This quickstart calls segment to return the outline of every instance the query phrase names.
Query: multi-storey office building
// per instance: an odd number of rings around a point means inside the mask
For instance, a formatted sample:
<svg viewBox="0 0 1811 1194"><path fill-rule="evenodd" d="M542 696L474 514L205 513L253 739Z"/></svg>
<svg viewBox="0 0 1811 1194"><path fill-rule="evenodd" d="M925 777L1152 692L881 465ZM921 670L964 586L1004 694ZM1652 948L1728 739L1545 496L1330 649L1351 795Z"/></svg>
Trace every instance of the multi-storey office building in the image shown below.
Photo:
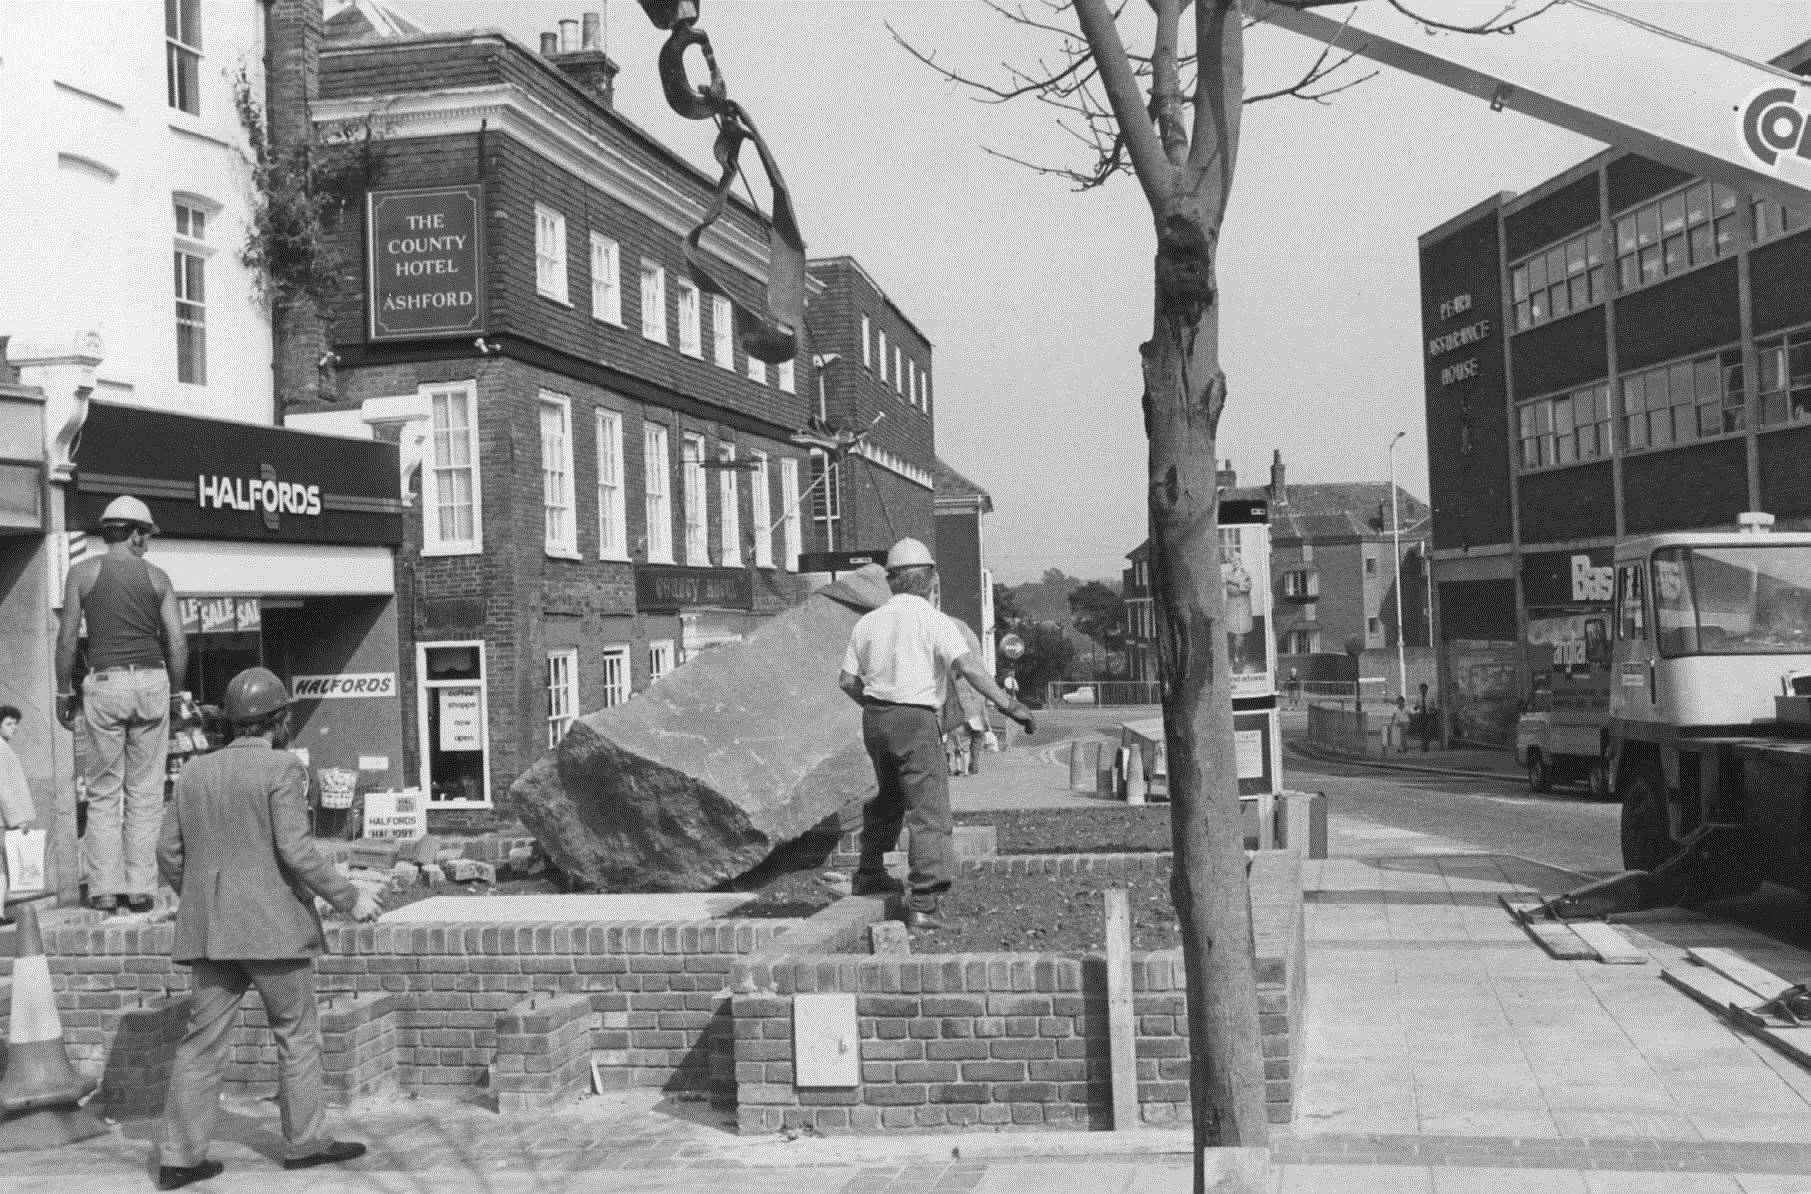
<svg viewBox="0 0 1811 1194"><path fill-rule="evenodd" d="M1587 666L1589 625L1608 608L1606 573L1618 535L1730 525L1742 510L1768 510L1786 527L1811 526L1811 293L1804 285L1811 249L1802 216L1724 185L1612 148L1520 194L1500 193L1455 216L1419 238L1438 641L1456 733L1501 742L1512 730L1516 704L1534 681L1527 646L1543 648L1535 666ZM1774 61L1801 74L1811 56L1808 42Z"/></svg>

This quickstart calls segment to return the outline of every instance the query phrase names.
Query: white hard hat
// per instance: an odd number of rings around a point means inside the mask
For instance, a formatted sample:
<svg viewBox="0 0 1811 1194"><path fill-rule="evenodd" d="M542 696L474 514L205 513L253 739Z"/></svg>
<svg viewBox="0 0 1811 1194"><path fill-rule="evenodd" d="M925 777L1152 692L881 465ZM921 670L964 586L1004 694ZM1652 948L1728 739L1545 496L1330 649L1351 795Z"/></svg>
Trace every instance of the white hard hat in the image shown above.
<svg viewBox="0 0 1811 1194"><path fill-rule="evenodd" d="M893 545L887 556L885 568L890 572L901 569L918 566L935 566L935 561L929 549L920 540L906 536Z"/></svg>
<svg viewBox="0 0 1811 1194"><path fill-rule="evenodd" d="M110 502L103 512L100 521L104 525L108 523L128 523L141 525L154 534L160 533L147 506L138 498L128 495L121 495Z"/></svg>

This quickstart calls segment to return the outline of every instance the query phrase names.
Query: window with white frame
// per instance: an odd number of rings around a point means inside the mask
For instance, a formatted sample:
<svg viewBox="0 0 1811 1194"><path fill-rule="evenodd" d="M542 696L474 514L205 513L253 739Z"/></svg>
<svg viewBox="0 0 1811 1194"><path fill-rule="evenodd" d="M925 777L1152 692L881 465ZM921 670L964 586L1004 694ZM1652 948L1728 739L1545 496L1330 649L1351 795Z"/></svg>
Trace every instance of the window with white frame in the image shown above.
<svg viewBox="0 0 1811 1194"><path fill-rule="evenodd" d="M620 250L618 243L593 231L590 235L592 310L593 318L621 326L622 320L621 305Z"/></svg>
<svg viewBox="0 0 1811 1194"><path fill-rule="evenodd" d="M169 107L193 114L199 114L200 65L202 44L201 27L201 0L165 0L167 97Z"/></svg>
<svg viewBox="0 0 1811 1194"><path fill-rule="evenodd" d="M1318 653L1318 632L1311 630L1292 630L1285 633L1282 653L1289 655Z"/></svg>
<svg viewBox="0 0 1811 1194"><path fill-rule="evenodd" d="M643 259L640 269L641 322L643 337L663 343L667 341L666 305L665 296L665 269L659 265Z"/></svg>
<svg viewBox="0 0 1811 1194"><path fill-rule="evenodd" d="M183 384L205 385L207 380L206 297L205 283L206 261L211 251L205 242L207 219L206 209L178 198L174 203L175 234L174 249L174 290L177 350L177 380Z"/></svg>
<svg viewBox="0 0 1811 1194"><path fill-rule="evenodd" d="M740 567L742 562L739 497L739 471L736 467L736 448L729 444L719 444L718 459L723 466L719 471L720 535L719 564L724 567Z"/></svg>
<svg viewBox="0 0 1811 1194"><path fill-rule="evenodd" d="M547 554L572 557L577 556L574 470L574 455L571 428L570 399L542 390L539 406L544 515L544 541Z"/></svg>
<svg viewBox="0 0 1811 1194"><path fill-rule="evenodd" d="M557 746L577 717L579 706L578 671L578 652L576 648L561 648L548 651L546 659L547 742L548 747Z"/></svg>
<svg viewBox="0 0 1811 1194"><path fill-rule="evenodd" d="M1618 215L1614 221L1619 287L1626 291L1734 253L1738 245L1738 194L1724 184L1702 181Z"/></svg>
<svg viewBox="0 0 1811 1194"><path fill-rule="evenodd" d="M922 375L922 398L921 409L928 415L931 411L932 400L930 376L927 372Z"/></svg>
<svg viewBox="0 0 1811 1194"><path fill-rule="evenodd" d="M822 450L813 450L810 454L812 506L814 521L825 525L829 534L834 538L834 526L840 519L840 503L838 467Z"/></svg>
<svg viewBox="0 0 1811 1194"><path fill-rule="evenodd" d="M895 344L891 382L897 394L902 392L903 357L901 348Z"/></svg>
<svg viewBox="0 0 1811 1194"><path fill-rule="evenodd" d="M798 562L802 549L802 529L799 505L799 473L798 462L795 458L785 457L780 460L781 498L783 511L781 521L784 566L790 571L797 571Z"/></svg>
<svg viewBox="0 0 1811 1194"><path fill-rule="evenodd" d="M489 804L487 679L485 665L485 644L481 641L420 642L416 649L419 757L421 761L420 787L428 793L431 806L483 807Z"/></svg>
<svg viewBox="0 0 1811 1194"><path fill-rule="evenodd" d="M654 563L673 563L672 520L669 479L670 475L669 439L666 427L656 424L645 424L643 452L645 527L647 561Z"/></svg>
<svg viewBox="0 0 1811 1194"><path fill-rule="evenodd" d="M684 355L702 358L701 297L699 289L691 280L682 278L676 282L679 329L679 349Z"/></svg>
<svg viewBox="0 0 1811 1194"><path fill-rule="evenodd" d="M538 202L535 206L535 245L537 290L540 295L562 303L568 302L566 226L563 214Z"/></svg>
<svg viewBox="0 0 1811 1194"><path fill-rule="evenodd" d="M767 363L751 354L747 358L747 376L758 384L765 385L767 381Z"/></svg>
<svg viewBox="0 0 1811 1194"><path fill-rule="evenodd" d="M629 647L624 645L606 648L600 655L600 686L599 691L600 707L607 708L622 704L629 700L631 693L631 676Z"/></svg>
<svg viewBox="0 0 1811 1194"><path fill-rule="evenodd" d="M649 641L649 675L650 683L657 682L673 671L675 667L675 645L672 639Z"/></svg>
<svg viewBox="0 0 1811 1194"><path fill-rule="evenodd" d="M682 438L682 475L685 533L685 563L690 566L709 566L708 535L703 463L704 457L704 440L702 436L688 434Z"/></svg>
<svg viewBox="0 0 1811 1194"><path fill-rule="evenodd" d="M796 393L796 374L795 363L791 358L776 364L776 384L781 391L790 394Z"/></svg>
<svg viewBox="0 0 1811 1194"><path fill-rule="evenodd" d="M625 494L623 489L624 457L621 414L600 408L596 412L597 497L599 534L599 557L605 559L628 560L628 553Z"/></svg>
<svg viewBox="0 0 1811 1194"><path fill-rule="evenodd" d="M872 335L871 319L865 314L860 317L861 347L862 366L872 369L871 347Z"/></svg>
<svg viewBox="0 0 1811 1194"><path fill-rule="evenodd" d="M723 368L734 369L733 308L728 296L712 294L712 350L714 363Z"/></svg>
<svg viewBox="0 0 1811 1194"><path fill-rule="evenodd" d="M752 457L754 466L751 472L751 512L754 562L757 567L773 567L769 458L765 452L753 452Z"/></svg>
<svg viewBox="0 0 1811 1194"><path fill-rule="evenodd" d="M878 365L878 374L882 384L887 381L888 358L887 339L883 330L876 329Z"/></svg>
<svg viewBox="0 0 1811 1194"><path fill-rule="evenodd" d="M424 388L430 411L430 446L422 469L423 555L475 554L482 550L479 447L477 434L475 382Z"/></svg>
<svg viewBox="0 0 1811 1194"><path fill-rule="evenodd" d="M908 358L906 362L906 383L903 393L905 400L916 408L917 404L918 380L917 368L915 360Z"/></svg>

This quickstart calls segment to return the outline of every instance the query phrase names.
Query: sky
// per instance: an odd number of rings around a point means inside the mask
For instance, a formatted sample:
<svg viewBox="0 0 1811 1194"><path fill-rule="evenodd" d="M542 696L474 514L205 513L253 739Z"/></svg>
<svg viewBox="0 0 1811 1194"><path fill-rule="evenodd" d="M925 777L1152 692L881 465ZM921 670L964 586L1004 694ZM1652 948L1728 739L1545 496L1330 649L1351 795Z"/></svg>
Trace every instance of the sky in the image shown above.
<svg viewBox="0 0 1811 1194"><path fill-rule="evenodd" d="M1129 175L1087 193L986 152L1057 165L1083 165L1082 150L1037 103L985 104L910 57L887 28L963 72L997 79L1004 63L1027 66L1052 49L974 0L703 0L702 19L733 98L750 113L780 161L811 256L852 255L932 342L937 455L992 495L995 511L985 522L987 557L997 581L1020 584L1054 567L1074 577L1115 579L1146 532L1144 445L1137 346L1150 335L1153 233L1143 194ZM1602 148L1592 141L1388 70L1321 105L1287 98L1246 106L1234 190L1219 246L1222 362L1230 386L1218 447L1246 484L1266 481L1273 450L1281 450L1289 482L1387 481L1393 435L1397 481L1419 497L1428 494L1416 237L1498 191L1524 191ZM432 29L501 28L532 47L562 19L604 10L606 50L621 66L615 97L623 114L710 172L711 126L674 117L662 99L653 61L664 36L627 0L397 0L396 7ZM1609 7L1762 61L1811 36L1811 5L1789 0L1603 0ZM1248 92L1286 85L1314 61L1318 46L1277 29L1256 30L1247 39ZM1425 12L1449 9L1455 0L1425 0ZM1581 52L1580 70L1603 69Z"/></svg>

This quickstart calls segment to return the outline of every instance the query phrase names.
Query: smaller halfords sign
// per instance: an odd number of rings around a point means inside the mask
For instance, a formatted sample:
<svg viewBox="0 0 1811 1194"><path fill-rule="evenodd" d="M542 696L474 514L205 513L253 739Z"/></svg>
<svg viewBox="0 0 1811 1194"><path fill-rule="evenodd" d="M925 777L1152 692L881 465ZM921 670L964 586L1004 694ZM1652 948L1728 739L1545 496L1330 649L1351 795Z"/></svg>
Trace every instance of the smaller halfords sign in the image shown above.
<svg viewBox="0 0 1811 1194"><path fill-rule="evenodd" d="M297 676L293 678L293 693L296 700L316 700L366 698L384 698L394 696L396 692L395 673L356 673Z"/></svg>
<svg viewBox="0 0 1811 1194"><path fill-rule="evenodd" d="M400 792L365 793L361 835L368 838L405 841L412 841L426 835L427 803L418 789Z"/></svg>

